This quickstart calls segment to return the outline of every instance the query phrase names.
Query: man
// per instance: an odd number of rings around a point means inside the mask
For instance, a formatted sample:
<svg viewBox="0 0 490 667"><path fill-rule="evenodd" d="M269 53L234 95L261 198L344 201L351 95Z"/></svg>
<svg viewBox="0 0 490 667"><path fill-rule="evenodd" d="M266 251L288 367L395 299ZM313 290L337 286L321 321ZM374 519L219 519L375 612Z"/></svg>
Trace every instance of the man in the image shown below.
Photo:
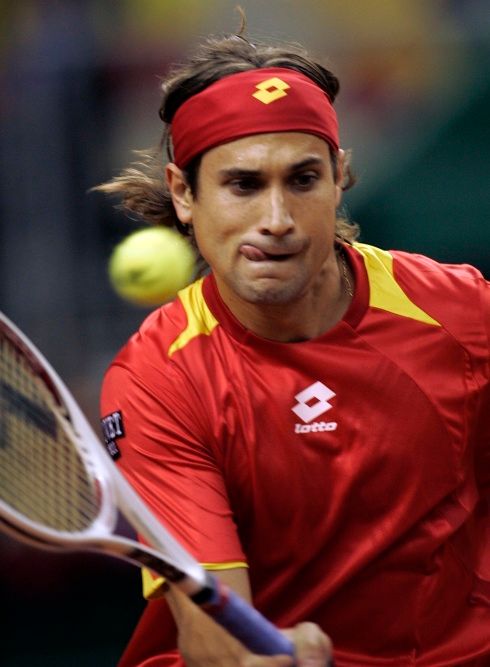
<svg viewBox="0 0 490 667"><path fill-rule="evenodd" d="M116 443L120 467L152 509L193 554L291 636L299 665L327 664L333 650L337 666L480 666L490 664L489 385L490 287L477 270L467 266L443 266L427 258L355 243L355 229L335 216L343 188L352 181L339 138L333 102L338 91L338 79L300 50L254 45L237 37L209 41L196 56L167 79L161 112L170 159L165 168L165 187L154 157L143 174L131 169L103 189L122 194L126 207L151 222L174 225L192 238L211 271L152 314L116 358L103 381L102 415L117 413L125 428ZM120 665L180 664L168 604L178 628L180 650L187 665L288 665L290 658L251 656L173 590L151 602ZM163 595L163 584L145 573L146 595L151 598Z"/></svg>

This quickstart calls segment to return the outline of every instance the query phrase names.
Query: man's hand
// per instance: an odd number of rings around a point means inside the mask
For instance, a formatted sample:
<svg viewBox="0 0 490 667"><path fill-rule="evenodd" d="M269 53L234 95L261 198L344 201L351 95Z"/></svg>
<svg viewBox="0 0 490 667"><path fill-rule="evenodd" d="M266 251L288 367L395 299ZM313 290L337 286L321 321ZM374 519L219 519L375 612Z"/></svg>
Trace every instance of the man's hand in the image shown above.
<svg viewBox="0 0 490 667"><path fill-rule="evenodd" d="M297 667L326 667L331 664L332 656L332 643L328 636L314 623L305 622L299 624L292 629L284 630L284 634L291 640L295 647L295 659L285 656L263 657L249 654L244 657L241 663L241 667L290 667L294 664Z"/></svg>
<svg viewBox="0 0 490 667"><path fill-rule="evenodd" d="M212 620L199 611L194 618L197 623L193 627L185 626L179 640L179 646L182 656L187 667L294 667L328 667L332 664L332 645L330 639L315 623L302 623L291 629L284 630L284 634L291 640L295 648L295 657L285 656L259 656L251 653Z"/></svg>
<svg viewBox="0 0 490 667"><path fill-rule="evenodd" d="M243 645L203 612L190 602L185 596L180 600L179 635L178 646L186 667L294 667L327 667L331 664L332 646L330 639L315 623L301 623L294 627L283 631L295 648L295 657L285 656L261 656L250 653Z"/></svg>
<svg viewBox="0 0 490 667"><path fill-rule="evenodd" d="M187 667L293 667L328 667L332 658L332 644L329 638L316 624L305 622L283 632L293 644L295 648L295 657L285 656L260 656L250 653L238 640L233 637L195 605L181 592L171 586L166 596L178 628L178 647ZM247 601L251 599L247 570L237 569L220 572L220 578Z"/></svg>

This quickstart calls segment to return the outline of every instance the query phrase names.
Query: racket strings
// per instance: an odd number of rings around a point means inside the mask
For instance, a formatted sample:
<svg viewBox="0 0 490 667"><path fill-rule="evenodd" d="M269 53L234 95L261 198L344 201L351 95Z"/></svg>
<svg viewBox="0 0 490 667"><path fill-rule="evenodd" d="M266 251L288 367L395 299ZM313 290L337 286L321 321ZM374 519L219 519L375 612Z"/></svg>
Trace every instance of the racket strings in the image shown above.
<svg viewBox="0 0 490 667"><path fill-rule="evenodd" d="M0 497L3 502L32 521L59 531L78 532L88 528L98 515L100 507L97 485L89 474L76 448L61 426L56 414L59 409L51 392L36 372L30 361L4 334L0 334Z"/></svg>

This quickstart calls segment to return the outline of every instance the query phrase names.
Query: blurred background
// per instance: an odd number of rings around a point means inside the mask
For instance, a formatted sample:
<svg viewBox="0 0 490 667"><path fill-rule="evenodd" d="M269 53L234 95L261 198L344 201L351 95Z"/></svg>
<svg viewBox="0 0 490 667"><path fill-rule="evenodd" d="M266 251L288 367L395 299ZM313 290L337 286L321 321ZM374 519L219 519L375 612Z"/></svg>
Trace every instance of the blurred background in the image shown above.
<svg viewBox="0 0 490 667"><path fill-rule="evenodd" d="M156 145L161 135L159 81L171 63L180 60L205 34L234 32L240 24L235 0L0 0L0 308L32 338L66 381L97 430L99 385L104 371L113 356L149 311L122 302L111 290L106 273L107 259L114 245L137 225L114 209L114 203L88 189L113 176L133 158L131 151ZM490 79L490 14L486 0L240 0L248 18L248 35L253 39L298 40L329 65L342 81L337 106L343 147L352 148L359 182L344 198L350 217L361 225L363 242L425 253L443 261L472 263L490 278L490 199L488 195ZM0 537L1 664L8 666L114 666L142 609L139 573L124 565L94 556L48 556Z"/></svg>

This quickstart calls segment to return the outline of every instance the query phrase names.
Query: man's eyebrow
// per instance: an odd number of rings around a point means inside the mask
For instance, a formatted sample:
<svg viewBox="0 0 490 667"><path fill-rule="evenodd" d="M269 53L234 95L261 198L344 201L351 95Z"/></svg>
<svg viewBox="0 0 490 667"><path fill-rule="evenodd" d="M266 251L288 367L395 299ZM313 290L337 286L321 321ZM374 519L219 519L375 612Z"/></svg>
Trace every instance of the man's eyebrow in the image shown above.
<svg viewBox="0 0 490 667"><path fill-rule="evenodd" d="M250 177L256 177L260 176L261 172L260 170L247 169L241 168L231 168L227 169L223 169L218 172L221 177L233 178Z"/></svg>
<svg viewBox="0 0 490 667"><path fill-rule="evenodd" d="M258 169L233 168L219 170L219 176L226 178L258 177L262 174L262 170ZM295 172L308 167L323 165L325 161L324 159L318 156L309 156L287 167L289 172Z"/></svg>
<svg viewBox="0 0 490 667"><path fill-rule="evenodd" d="M291 165L289 170L292 172L300 170L308 167L325 165L325 160L319 156L309 156L304 159L298 162Z"/></svg>

